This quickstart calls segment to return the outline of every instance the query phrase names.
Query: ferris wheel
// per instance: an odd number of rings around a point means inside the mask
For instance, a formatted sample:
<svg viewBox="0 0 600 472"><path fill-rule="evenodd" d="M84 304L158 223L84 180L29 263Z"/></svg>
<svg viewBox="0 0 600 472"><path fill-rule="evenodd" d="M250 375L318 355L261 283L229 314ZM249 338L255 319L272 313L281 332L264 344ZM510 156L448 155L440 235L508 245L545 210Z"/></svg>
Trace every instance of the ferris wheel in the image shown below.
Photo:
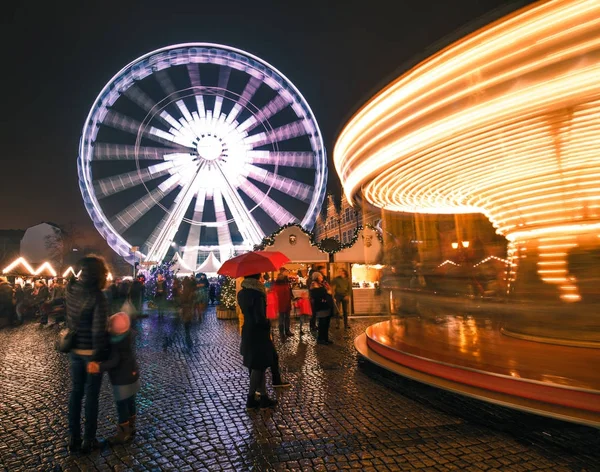
<svg viewBox="0 0 600 472"><path fill-rule="evenodd" d="M116 252L131 262L135 260L162 261L173 245L183 253L183 261L192 271L196 266L199 251L218 250L222 261L238 251L250 249L277 228L289 223L298 223L307 229L312 229L324 197L327 178L326 154L317 122L306 100L286 77L266 62L246 52L226 46L206 43L188 43L163 48L142 56L119 71L103 89L94 103L83 127L78 160L79 182L86 208L98 230ZM132 254L131 247L139 247L139 251Z"/></svg>

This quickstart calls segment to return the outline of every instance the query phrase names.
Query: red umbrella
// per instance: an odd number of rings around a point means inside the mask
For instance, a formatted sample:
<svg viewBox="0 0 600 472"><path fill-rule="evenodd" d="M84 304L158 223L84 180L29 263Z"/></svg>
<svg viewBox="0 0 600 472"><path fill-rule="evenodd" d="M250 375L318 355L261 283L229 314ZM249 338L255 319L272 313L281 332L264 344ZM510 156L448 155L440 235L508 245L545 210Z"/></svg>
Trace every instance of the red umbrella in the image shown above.
<svg viewBox="0 0 600 472"><path fill-rule="evenodd" d="M256 252L249 252L235 257L224 262L218 271L218 274L225 275L232 277L242 277L248 275L272 271L277 270L291 260L282 253L277 251L258 251Z"/></svg>

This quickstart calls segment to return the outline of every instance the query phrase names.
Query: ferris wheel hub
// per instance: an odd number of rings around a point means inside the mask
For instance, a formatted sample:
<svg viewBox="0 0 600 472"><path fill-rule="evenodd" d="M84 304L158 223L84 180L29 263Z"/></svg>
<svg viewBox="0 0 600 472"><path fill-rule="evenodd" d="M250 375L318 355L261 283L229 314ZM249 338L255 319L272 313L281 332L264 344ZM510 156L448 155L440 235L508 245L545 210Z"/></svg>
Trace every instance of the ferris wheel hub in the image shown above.
<svg viewBox="0 0 600 472"><path fill-rule="evenodd" d="M196 146L197 154L203 159L209 161L213 161L217 159L221 156L223 149L222 140L215 136L210 135L206 135L201 137Z"/></svg>

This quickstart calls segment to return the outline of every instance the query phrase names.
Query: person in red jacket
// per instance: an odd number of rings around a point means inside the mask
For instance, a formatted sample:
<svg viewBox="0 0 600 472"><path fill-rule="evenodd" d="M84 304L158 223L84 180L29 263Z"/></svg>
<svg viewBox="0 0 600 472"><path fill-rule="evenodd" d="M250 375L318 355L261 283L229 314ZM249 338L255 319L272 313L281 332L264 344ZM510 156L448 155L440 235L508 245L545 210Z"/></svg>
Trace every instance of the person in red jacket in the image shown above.
<svg viewBox="0 0 600 472"><path fill-rule="evenodd" d="M288 276L288 272L286 269L282 268L274 283L272 285L272 290L277 294L279 319L279 331L281 339L288 337L293 336L290 325L290 318L291 306L293 297L291 287Z"/></svg>

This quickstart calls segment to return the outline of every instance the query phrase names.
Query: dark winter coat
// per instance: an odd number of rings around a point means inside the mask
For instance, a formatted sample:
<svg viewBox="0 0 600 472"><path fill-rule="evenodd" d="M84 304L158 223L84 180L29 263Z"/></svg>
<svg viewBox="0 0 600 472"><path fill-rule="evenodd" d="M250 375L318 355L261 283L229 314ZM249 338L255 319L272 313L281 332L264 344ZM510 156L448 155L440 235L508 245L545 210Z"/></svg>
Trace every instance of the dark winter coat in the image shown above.
<svg viewBox="0 0 600 472"><path fill-rule="evenodd" d="M311 301L311 305L314 313L325 311L330 311L330 317L333 313L333 306L334 304L332 296L328 293L327 289L323 285L313 282L309 290L310 297Z"/></svg>
<svg viewBox="0 0 600 472"><path fill-rule="evenodd" d="M133 337L130 331L124 337L120 338L115 342L115 339L111 338L110 343L110 354L108 360L100 363L100 368L101 372L108 372L109 377L112 385L130 385L137 381L139 377L139 368L135 357L133 345Z"/></svg>
<svg viewBox="0 0 600 472"><path fill-rule="evenodd" d="M101 290L86 287L80 280L68 285L66 292L67 322L68 328L76 331L73 350L91 351L92 360L101 360L107 357L108 345L108 334L107 330L108 308L107 300Z"/></svg>
<svg viewBox="0 0 600 472"><path fill-rule="evenodd" d="M255 279L245 279L242 285L242 289L238 294L238 303L244 316L244 324L242 328L241 343L240 351L243 358L243 365L251 369L263 370L274 365L274 355L275 349L270 336L270 324L266 316L266 293L258 287L259 281L248 282ZM257 288L249 288L255 284Z"/></svg>

